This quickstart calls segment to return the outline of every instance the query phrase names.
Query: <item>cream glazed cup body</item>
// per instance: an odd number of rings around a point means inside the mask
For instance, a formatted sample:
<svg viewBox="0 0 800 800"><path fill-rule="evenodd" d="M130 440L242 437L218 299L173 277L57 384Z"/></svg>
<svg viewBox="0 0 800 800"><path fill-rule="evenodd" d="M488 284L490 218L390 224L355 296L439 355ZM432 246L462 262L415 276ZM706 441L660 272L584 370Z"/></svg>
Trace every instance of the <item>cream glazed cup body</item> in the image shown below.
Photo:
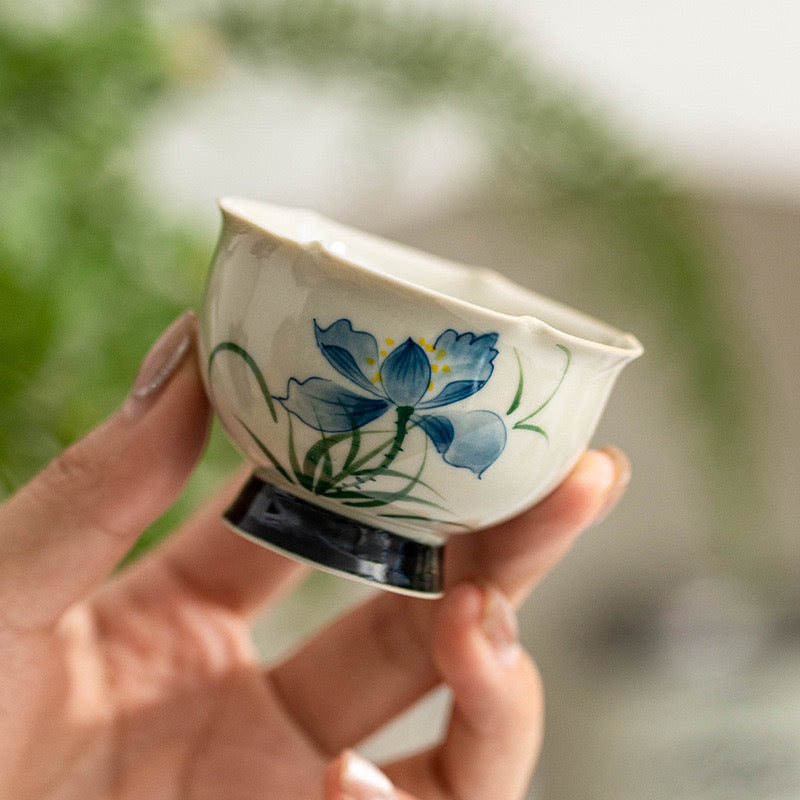
<svg viewBox="0 0 800 800"><path fill-rule="evenodd" d="M563 479L589 442L618 374L643 351L636 338L515 285L491 270L462 266L338 225L310 212L227 198L221 201L223 228L207 283L201 322L201 367L211 401L226 431L253 466L256 481L278 489L281 498L318 509L345 530L377 530L425 548L438 549L449 536L485 527L515 515L545 496ZM378 567L368 576L330 563L312 547L302 553L292 544L271 542L257 531L243 533L297 557L402 591L428 592L381 579L380 540L365 548ZM259 511L248 505L250 516L267 513L271 501L263 500Z"/></svg>

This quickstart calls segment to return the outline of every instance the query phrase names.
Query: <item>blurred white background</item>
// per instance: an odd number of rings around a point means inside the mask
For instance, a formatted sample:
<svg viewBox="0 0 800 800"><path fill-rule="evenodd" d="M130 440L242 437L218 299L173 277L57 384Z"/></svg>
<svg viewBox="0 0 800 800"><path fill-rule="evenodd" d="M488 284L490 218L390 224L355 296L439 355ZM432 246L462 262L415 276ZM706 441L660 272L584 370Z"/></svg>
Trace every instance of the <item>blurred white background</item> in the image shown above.
<svg viewBox="0 0 800 800"><path fill-rule="evenodd" d="M797 199L800 194L800 109L797 99L800 77L797 42L800 31L800 6L790 0L767 0L756 5L738 0L682 0L658 5L619 0L607 4L551 0L517 3L510 0L499 4L523 23L538 57L612 108L619 119L686 174L688 179L715 191L721 188L751 195Z"/></svg>
<svg viewBox="0 0 800 800"><path fill-rule="evenodd" d="M556 0L469 0L465 3L429 0L415 4L461 11L467 6L475 15L510 29L535 60L610 114L622 130L632 133L649 153L693 185L714 194L732 193L749 198L800 201L800 67L798 56L800 6L791 0L766 0L756 6L739 0L683 0L657 5L621 0L605 3ZM170 135L161 139L161 158L172 166L163 177L181 198L207 210L209 191L276 195L300 202L318 201L347 212L351 183L360 181L330 154L337 138L352 146L353 106L337 97L322 97L291 73L284 83L269 86L252 76L234 75L219 91L220 115L213 108L195 109L203 124L181 109L173 116ZM444 192L463 166L465 132L431 126L433 145L408 156L406 179L415 192L435 186ZM253 153L260 154L261 164L248 161ZM272 186L264 187L265 166ZM236 151L238 139L246 146Z"/></svg>

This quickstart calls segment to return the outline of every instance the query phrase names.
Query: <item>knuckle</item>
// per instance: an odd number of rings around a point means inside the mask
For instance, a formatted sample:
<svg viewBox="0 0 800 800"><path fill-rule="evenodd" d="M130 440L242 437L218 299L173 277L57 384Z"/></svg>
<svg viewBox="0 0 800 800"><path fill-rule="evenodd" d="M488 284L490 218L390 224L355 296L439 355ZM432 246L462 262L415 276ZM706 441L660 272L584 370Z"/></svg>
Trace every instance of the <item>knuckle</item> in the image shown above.
<svg viewBox="0 0 800 800"><path fill-rule="evenodd" d="M45 468L41 476L46 486L59 494L74 493L76 487L80 487L82 492L90 489L98 483L98 475L102 473L101 465L88 448L83 446L79 443L69 447L53 459Z"/></svg>
<svg viewBox="0 0 800 800"><path fill-rule="evenodd" d="M39 475L36 482L39 501L59 512L62 520L70 520L72 524L79 524L85 532L91 531L109 538L118 538L126 532L109 509L113 507L114 488L113 465L99 453L82 441L70 446L52 460Z"/></svg>
<svg viewBox="0 0 800 800"><path fill-rule="evenodd" d="M49 462L35 482L40 501L46 505L61 504L65 513L93 520L96 515L96 509L101 506L110 470L103 458L84 442L78 442L65 450Z"/></svg>

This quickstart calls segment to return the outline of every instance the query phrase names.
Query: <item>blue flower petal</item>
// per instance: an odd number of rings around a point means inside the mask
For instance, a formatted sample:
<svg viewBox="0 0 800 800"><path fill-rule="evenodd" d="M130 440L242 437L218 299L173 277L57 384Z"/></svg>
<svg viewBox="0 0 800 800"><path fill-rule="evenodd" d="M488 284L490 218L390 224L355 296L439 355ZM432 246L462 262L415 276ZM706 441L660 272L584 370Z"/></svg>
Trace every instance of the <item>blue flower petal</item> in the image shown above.
<svg viewBox="0 0 800 800"><path fill-rule="evenodd" d="M319 327L315 319L314 326L316 341L323 355L336 370L361 388L374 395L382 396L380 389L369 378L378 372L378 348L375 338L369 333L353 330L351 322L341 318L325 329Z"/></svg>
<svg viewBox="0 0 800 800"><path fill-rule="evenodd" d="M329 433L343 432L360 428L379 417L390 407L390 403L385 399L366 397L347 391L330 380L319 378L311 378L301 383L292 377L287 386L287 397L278 399L285 409L296 416L312 428Z"/></svg>
<svg viewBox="0 0 800 800"><path fill-rule="evenodd" d="M454 426L448 417L441 415L435 415L420 416L414 415L411 421L420 426L427 434L440 454L445 453L452 443L455 433Z"/></svg>
<svg viewBox="0 0 800 800"><path fill-rule="evenodd" d="M474 394L482 388L492 375L493 369L493 361L499 352L494 348L499 334L490 333L479 336L469 332L459 335L450 328L439 336L434 345L434 361L441 369L434 374L432 390L434 394L416 407L424 409L441 407L461 400Z"/></svg>
<svg viewBox="0 0 800 800"><path fill-rule="evenodd" d="M433 415L416 415L412 418L427 434L445 461L453 466L470 469L479 477L499 456L505 447L507 436L505 425L498 415L489 411L477 410L473 411Z"/></svg>
<svg viewBox="0 0 800 800"><path fill-rule="evenodd" d="M398 406L415 406L428 389L431 379L431 367L423 348L408 338L404 343L400 345L386 358L381 367L381 373L384 391L389 399Z"/></svg>
<svg viewBox="0 0 800 800"><path fill-rule="evenodd" d="M418 404L417 408L422 409L427 409L436 408L454 403L474 394L483 386L485 382L461 380L463 381L450 382L435 396Z"/></svg>

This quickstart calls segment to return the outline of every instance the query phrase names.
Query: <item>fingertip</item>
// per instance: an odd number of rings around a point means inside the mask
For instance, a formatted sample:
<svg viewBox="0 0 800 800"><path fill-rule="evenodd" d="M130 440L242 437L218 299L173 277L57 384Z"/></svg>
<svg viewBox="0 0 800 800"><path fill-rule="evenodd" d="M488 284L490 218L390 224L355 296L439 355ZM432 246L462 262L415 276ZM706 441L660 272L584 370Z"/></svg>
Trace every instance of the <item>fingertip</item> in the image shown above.
<svg viewBox="0 0 800 800"><path fill-rule="evenodd" d="M324 800L342 800L341 775L343 767L344 752L330 762L324 774L323 783Z"/></svg>
<svg viewBox="0 0 800 800"><path fill-rule="evenodd" d="M435 622L433 643L435 660L444 680L450 685L456 695L467 705L483 705L483 698L502 695L502 685L519 666L525 655L519 640L519 629L514 610L509 601L499 589L490 585L481 586L467 582L454 587L446 594Z"/></svg>
<svg viewBox="0 0 800 800"><path fill-rule="evenodd" d="M324 786L325 800L392 800L397 797L392 782L378 767L352 750L344 750L329 766L324 777Z"/></svg>
<svg viewBox="0 0 800 800"><path fill-rule="evenodd" d="M576 537L598 517L617 483L617 467L609 452L590 450L582 455L568 476L546 497L517 516L491 527L463 537L454 537L447 580L451 585L464 580L474 580L476 575L498 586L517 604L537 582L543 578L570 548ZM467 568L459 565L459 556Z"/></svg>
<svg viewBox="0 0 800 800"><path fill-rule="evenodd" d="M482 587L472 582L463 582L447 590L439 605L437 625L442 630L450 629L457 630L469 624L479 618L485 602L485 593Z"/></svg>
<svg viewBox="0 0 800 800"><path fill-rule="evenodd" d="M118 432L113 442L105 442L106 459L113 463L109 470L115 474L114 491L109 491L104 480L103 497L94 501L100 506L114 510L119 524L129 534L142 525L145 508L151 511L144 520L145 526L166 510L182 490L205 449L210 428L211 412L198 367L195 340L174 366L164 383L152 394L139 398L131 395L122 406L111 424Z"/></svg>
<svg viewBox="0 0 800 800"><path fill-rule="evenodd" d="M580 458L567 479L579 484L589 487L598 492L604 492L611 488L616 480L616 468L615 463L609 452L602 450L587 450Z"/></svg>
<svg viewBox="0 0 800 800"><path fill-rule="evenodd" d="M505 595L497 588L488 584L482 586L467 582L455 587L449 592L443 607L443 618L440 622L441 627L451 632L453 638L462 638L466 636L474 636L488 645L501 662L512 660L511 650L519 645L518 636L519 630L515 612Z"/></svg>
<svg viewBox="0 0 800 800"><path fill-rule="evenodd" d="M606 446L599 449L614 463L615 473L615 479L611 486L606 492L603 506L595 517L593 524L599 524L611 513L627 489L632 479L632 467L628 456L619 448L612 446Z"/></svg>
<svg viewBox="0 0 800 800"><path fill-rule="evenodd" d="M197 318L193 311L187 310L177 317L163 332L149 350L143 360L131 387L128 397L122 407L122 412L134 421L143 415L159 397L162 391L179 370L187 356L194 348L197 337L198 325Z"/></svg>
<svg viewBox="0 0 800 800"><path fill-rule="evenodd" d="M447 738L438 754L438 765L449 786L464 790L453 792L457 796L469 790L477 796L516 797L520 788L526 784L541 745L544 707L541 679L533 661L520 644L516 619L510 603L497 587L460 584L445 596L434 639L435 652L442 677L452 692L453 708Z"/></svg>
<svg viewBox="0 0 800 800"><path fill-rule="evenodd" d="M608 457L613 462L615 470L615 488L620 486L624 488L629 484L632 474L632 468L630 460L626 453L619 448L613 445L607 445L600 448L599 451Z"/></svg>
<svg viewBox="0 0 800 800"><path fill-rule="evenodd" d="M600 450L588 450L580 458L570 473L558 487L528 513L531 521L542 533L544 539L548 533L559 538L566 534L575 536L590 525L605 507L611 494L630 479L630 464L621 476L619 470L627 460L622 453L614 448L604 448Z"/></svg>
<svg viewBox="0 0 800 800"><path fill-rule="evenodd" d="M483 589L475 583L465 582L448 589L441 601L435 615L432 640L434 657L441 672L448 673L452 670L452 663L461 659L470 651L470 638L479 627L486 601Z"/></svg>
<svg viewBox="0 0 800 800"><path fill-rule="evenodd" d="M504 668L516 667L524 653L519 641L519 624L514 610L511 604L504 594L496 588L490 586L485 590L481 622L481 629L499 665Z"/></svg>

